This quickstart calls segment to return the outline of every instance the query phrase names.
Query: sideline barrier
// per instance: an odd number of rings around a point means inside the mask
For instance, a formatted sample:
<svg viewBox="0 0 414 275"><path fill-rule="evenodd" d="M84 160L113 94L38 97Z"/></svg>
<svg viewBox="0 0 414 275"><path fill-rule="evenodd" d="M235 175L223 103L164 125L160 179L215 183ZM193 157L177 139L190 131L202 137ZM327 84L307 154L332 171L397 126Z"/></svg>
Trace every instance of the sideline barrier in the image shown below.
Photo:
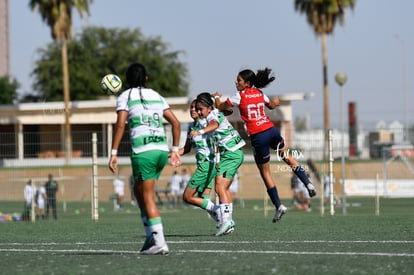
<svg viewBox="0 0 414 275"><path fill-rule="evenodd" d="M378 182L376 179L346 179L346 183L345 190L347 196L376 196L378 191L378 196L393 198L401 198L414 197L414 179L389 179L385 182L379 178Z"/></svg>

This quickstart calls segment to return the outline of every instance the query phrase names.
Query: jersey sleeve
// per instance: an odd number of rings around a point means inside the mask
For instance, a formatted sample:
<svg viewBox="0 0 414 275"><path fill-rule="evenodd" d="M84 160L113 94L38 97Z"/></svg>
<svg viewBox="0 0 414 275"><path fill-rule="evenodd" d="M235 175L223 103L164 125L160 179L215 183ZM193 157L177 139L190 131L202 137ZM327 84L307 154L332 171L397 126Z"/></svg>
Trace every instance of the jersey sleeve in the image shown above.
<svg viewBox="0 0 414 275"><path fill-rule="evenodd" d="M228 97L226 101L227 103L230 107L234 107L236 105L240 105L241 97L239 92L238 92L233 95L229 97Z"/></svg>
<svg viewBox="0 0 414 275"><path fill-rule="evenodd" d="M123 110L127 111L129 110L128 105L128 101L129 91L124 91L117 99L117 103L116 110L117 112Z"/></svg>
<svg viewBox="0 0 414 275"><path fill-rule="evenodd" d="M267 95L263 94L263 97L266 104L268 104L270 101L269 97Z"/></svg>
<svg viewBox="0 0 414 275"><path fill-rule="evenodd" d="M160 95L160 98L162 102L162 106L163 110L169 109L170 107L168 103L166 102L165 98Z"/></svg>
<svg viewBox="0 0 414 275"><path fill-rule="evenodd" d="M219 116L219 111L216 109L214 109L214 110L210 112L206 118L207 125L205 127L209 125L212 121L217 121L215 122L220 123Z"/></svg>

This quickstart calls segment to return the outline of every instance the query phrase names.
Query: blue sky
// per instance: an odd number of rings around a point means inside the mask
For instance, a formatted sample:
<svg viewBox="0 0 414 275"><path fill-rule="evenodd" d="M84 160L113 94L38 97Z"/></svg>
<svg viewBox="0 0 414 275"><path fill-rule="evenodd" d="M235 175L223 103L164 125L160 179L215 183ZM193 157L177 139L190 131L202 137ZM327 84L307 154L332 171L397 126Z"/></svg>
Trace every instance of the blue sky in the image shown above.
<svg viewBox="0 0 414 275"><path fill-rule="evenodd" d="M170 45L170 50L181 50L186 52L179 58L187 64L189 72L190 94L195 95L201 91L218 91L227 96L235 92L234 81L239 70L248 68L255 70L266 66L272 68L277 78L264 92L269 95L283 95L291 93L312 92L316 95L308 101L293 102L294 116L310 115L312 127L323 127L322 65L320 40L314 34L303 15L294 11L293 0L269 0L249 1L245 0L207 1L179 0L175 1L159 0L143 1L129 0L112 1L108 0L95 0L90 8L91 17L80 19L74 10L74 33L78 32L85 26L121 27L140 28L146 37L159 36ZM344 105L351 100L357 103L358 124L366 129L371 128L379 119L389 123L398 120L404 124L406 117L410 125L414 124L413 96L414 82L414 38L413 21L414 0L357 0L355 9L347 12L344 26L337 26L333 35L328 37L328 70L330 97L330 121L333 128L340 127L340 89L333 78L337 72L346 72L349 80L343 87ZM11 73L22 85L21 92L30 92L32 80L30 76L36 57L36 50L51 42L49 27L41 21L40 15L28 9L28 1L11 0L9 6L11 65Z"/></svg>

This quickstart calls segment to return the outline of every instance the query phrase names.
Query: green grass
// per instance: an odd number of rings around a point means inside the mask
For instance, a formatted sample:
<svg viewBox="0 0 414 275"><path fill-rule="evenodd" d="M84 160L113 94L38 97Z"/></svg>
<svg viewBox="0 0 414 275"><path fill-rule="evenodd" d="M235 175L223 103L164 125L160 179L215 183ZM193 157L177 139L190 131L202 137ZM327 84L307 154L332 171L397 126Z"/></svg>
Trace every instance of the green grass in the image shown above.
<svg viewBox="0 0 414 275"><path fill-rule="evenodd" d="M414 199L381 199L381 215L375 216L375 207L373 199L354 198L347 201L352 205L347 210L347 215L343 217L341 208L336 208L336 214L331 216L327 208L323 217L317 208L319 203L315 200L313 211L309 213L291 209L278 224L272 224L273 210L269 210L268 215L264 217L263 201L246 201L245 209L236 204L234 214L236 229L232 235L214 238L215 226L212 220L208 219L206 213L198 209L189 208L177 210L162 207L162 216L166 238L170 249L169 256L143 256L138 253L144 239L143 229L136 210L129 204L123 212L114 212L110 203L100 203L101 209L99 221L93 222L90 218L90 204L84 203L68 202L66 214L59 204L59 221L19 222L0 222L0 274L196 274L377 274L414 274ZM20 212L22 206L20 202L0 202L0 211L4 213ZM76 214L76 209L82 213Z"/></svg>

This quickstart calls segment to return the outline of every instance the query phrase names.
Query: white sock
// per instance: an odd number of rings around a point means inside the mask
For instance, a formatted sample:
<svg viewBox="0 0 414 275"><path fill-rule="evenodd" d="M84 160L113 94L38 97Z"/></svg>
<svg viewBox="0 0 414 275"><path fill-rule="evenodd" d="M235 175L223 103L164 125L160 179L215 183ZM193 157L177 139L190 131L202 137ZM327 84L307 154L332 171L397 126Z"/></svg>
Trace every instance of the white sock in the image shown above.
<svg viewBox="0 0 414 275"><path fill-rule="evenodd" d="M163 226L162 223L158 223L160 224L157 224L150 226L152 234L154 238L155 242L157 246L164 246L166 242L164 236L163 230Z"/></svg>
<svg viewBox="0 0 414 275"><path fill-rule="evenodd" d="M212 211L214 209L215 205L211 200L208 200L208 202L206 208L207 211Z"/></svg>
<svg viewBox="0 0 414 275"><path fill-rule="evenodd" d="M222 218L222 223L224 223L232 219L232 213L230 211L230 204L220 204L220 210Z"/></svg>

